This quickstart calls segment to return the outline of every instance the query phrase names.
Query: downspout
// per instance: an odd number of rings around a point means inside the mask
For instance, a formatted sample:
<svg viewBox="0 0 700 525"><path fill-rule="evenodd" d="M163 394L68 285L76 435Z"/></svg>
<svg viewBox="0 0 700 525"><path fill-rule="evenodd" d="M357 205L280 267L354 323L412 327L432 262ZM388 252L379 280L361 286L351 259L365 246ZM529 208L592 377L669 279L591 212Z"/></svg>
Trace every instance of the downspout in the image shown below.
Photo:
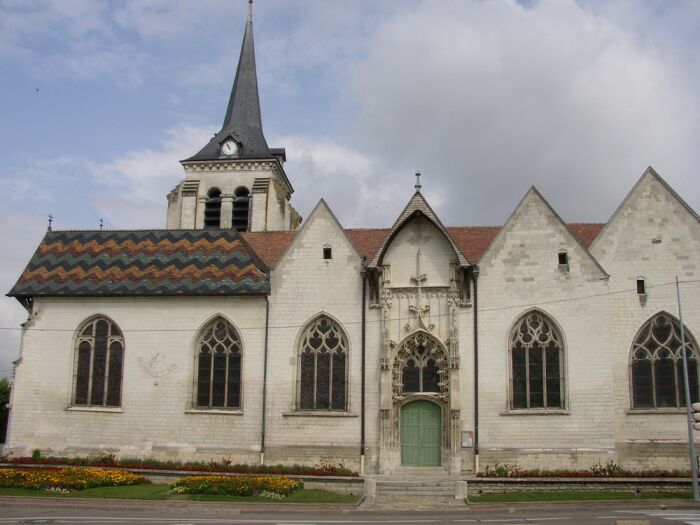
<svg viewBox="0 0 700 525"><path fill-rule="evenodd" d="M475 265L471 273L473 284L473 327L474 349L474 443L475 475L479 473L479 388L478 359L479 355L478 336L478 288L477 284L479 275L479 268Z"/></svg>
<svg viewBox="0 0 700 525"><path fill-rule="evenodd" d="M360 454L360 475L364 475L365 459L365 418L366 378L366 297L367 275L367 268L365 263L365 259L363 256L361 263L362 290L361 333L361 431Z"/></svg>
<svg viewBox="0 0 700 525"><path fill-rule="evenodd" d="M260 460L261 465L265 465L265 443L266 421L266 390L268 362L268 351L269 329L269 311L270 309L269 296L266 296L265 334L264 345L263 385L262 390L262 411Z"/></svg>

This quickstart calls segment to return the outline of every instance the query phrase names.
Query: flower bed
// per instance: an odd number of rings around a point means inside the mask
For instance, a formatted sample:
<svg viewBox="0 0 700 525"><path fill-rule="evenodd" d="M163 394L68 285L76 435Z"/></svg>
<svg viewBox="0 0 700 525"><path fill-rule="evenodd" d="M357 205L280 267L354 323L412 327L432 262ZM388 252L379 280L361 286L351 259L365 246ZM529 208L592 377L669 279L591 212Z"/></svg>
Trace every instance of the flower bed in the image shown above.
<svg viewBox="0 0 700 525"><path fill-rule="evenodd" d="M0 469L0 487L13 488L21 488L45 490L50 489L65 489L80 490L88 488L112 486L134 485L148 483L145 477L124 471L93 468L86 468L70 467L62 469Z"/></svg>
<svg viewBox="0 0 700 525"><path fill-rule="evenodd" d="M282 477L258 476L187 476L172 483L170 492L176 494L228 495L247 496L261 496L270 497L273 493L282 496L286 496L302 488L304 484L300 481Z"/></svg>
<svg viewBox="0 0 700 525"><path fill-rule="evenodd" d="M629 470L611 461L604 465L598 464L586 469L576 470L558 470L524 469L516 465L506 464L493 467L487 466L485 470L477 474L477 477L490 478L685 478L690 477L690 471L646 470Z"/></svg>
<svg viewBox="0 0 700 525"><path fill-rule="evenodd" d="M62 465L104 467L117 467L129 469L173 470L199 472L220 472L250 474L271 474L294 475L327 476L346 476L357 477L358 473L352 471L341 465L335 465L301 466L232 464L230 460L224 458L219 461L199 462L187 462L163 461L152 459L124 458L116 458L112 453L92 458L77 458L42 456L30 457L0 458L0 462L25 465Z"/></svg>

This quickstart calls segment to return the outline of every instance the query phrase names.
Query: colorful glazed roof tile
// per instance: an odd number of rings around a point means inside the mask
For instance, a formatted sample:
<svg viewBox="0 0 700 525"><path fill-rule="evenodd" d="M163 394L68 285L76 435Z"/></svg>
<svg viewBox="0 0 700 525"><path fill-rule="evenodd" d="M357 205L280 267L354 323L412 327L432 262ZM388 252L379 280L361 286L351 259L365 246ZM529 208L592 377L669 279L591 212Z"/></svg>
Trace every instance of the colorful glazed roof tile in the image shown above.
<svg viewBox="0 0 700 525"><path fill-rule="evenodd" d="M60 231L47 233L23 273L8 295L17 297L40 296L226 295L253 295L270 293L268 270L243 238L233 230L144 230L140 231Z"/></svg>

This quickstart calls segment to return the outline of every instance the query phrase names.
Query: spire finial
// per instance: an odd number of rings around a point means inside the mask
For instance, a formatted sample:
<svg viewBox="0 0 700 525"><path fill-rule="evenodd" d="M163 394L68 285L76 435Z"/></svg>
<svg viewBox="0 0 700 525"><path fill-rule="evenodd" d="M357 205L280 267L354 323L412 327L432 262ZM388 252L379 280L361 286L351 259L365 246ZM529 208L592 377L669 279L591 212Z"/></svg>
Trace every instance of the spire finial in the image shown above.
<svg viewBox="0 0 700 525"><path fill-rule="evenodd" d="M248 3L249 4L248 9L248 22L252 22L252 10L253 0L249 0Z"/></svg>
<svg viewBox="0 0 700 525"><path fill-rule="evenodd" d="M421 174L420 172L416 172L416 177L415 190L420 193L422 187L420 181Z"/></svg>
<svg viewBox="0 0 700 525"><path fill-rule="evenodd" d="M99 229L102 230L103 230L103 220L104 219L100 218Z"/></svg>
<svg viewBox="0 0 700 525"><path fill-rule="evenodd" d="M53 215L49 214L48 219L48 226L47 231L52 231L52 227Z"/></svg>

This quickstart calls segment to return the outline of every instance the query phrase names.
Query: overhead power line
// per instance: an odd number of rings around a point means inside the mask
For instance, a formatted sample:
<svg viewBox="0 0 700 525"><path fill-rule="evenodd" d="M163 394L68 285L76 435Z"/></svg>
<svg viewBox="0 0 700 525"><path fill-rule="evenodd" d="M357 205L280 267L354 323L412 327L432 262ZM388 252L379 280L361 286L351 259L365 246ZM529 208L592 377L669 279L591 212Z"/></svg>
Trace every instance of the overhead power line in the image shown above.
<svg viewBox="0 0 700 525"><path fill-rule="evenodd" d="M511 305L478 308L478 313L485 313L513 309L520 309L538 307L546 305L566 303L576 301L580 301L602 297L632 293L637 294L636 288L592 294L527 303L522 303ZM201 329L201 325L194 328L151 328L120 330L127 333L137 333L146 332L150 333L165 332L196 332ZM73 332L78 328L74 326L67 328L41 328L29 327L27 331L44 332ZM301 329L306 324L290 324L280 325L270 324L269 330L292 329ZM658 288L668 286L675 286L675 281L653 285L647 285L646 289ZM413 316L403 316L396 318L390 318L389 322L401 322L413 320ZM265 326L239 326L239 330L264 330ZM430 314L429 319L452 316L450 312L439 314ZM22 327L0 327L4 331L21 331ZM363 321L343 321L342 325L359 325ZM700 283L700 279L693 280L679 281L680 284L689 284ZM472 316L472 310L463 310L456 314ZM374 324L381 323L382 319L377 320L366 320L366 324Z"/></svg>

